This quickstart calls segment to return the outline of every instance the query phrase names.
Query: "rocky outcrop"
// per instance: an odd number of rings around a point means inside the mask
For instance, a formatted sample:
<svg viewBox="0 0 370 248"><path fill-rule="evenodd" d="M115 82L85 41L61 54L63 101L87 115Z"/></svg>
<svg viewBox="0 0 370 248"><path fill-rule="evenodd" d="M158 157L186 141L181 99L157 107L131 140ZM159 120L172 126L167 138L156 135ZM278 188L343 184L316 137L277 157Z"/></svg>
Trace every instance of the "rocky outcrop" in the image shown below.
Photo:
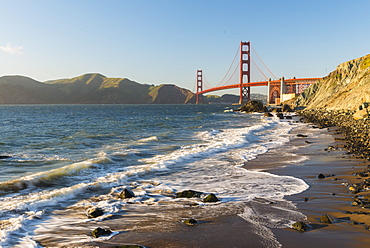
<svg viewBox="0 0 370 248"><path fill-rule="evenodd" d="M250 113L255 112L268 112L267 108L262 104L262 102L254 100L250 100L252 101L249 101L239 108L240 109L234 110L237 111Z"/></svg>
<svg viewBox="0 0 370 248"><path fill-rule="evenodd" d="M309 108L323 108L331 110L347 109L350 110L357 110L358 106L370 102L370 53L369 55L343 63L338 66L335 71L332 72L327 76L318 81L307 89L299 96L295 99L288 102L294 107L303 106Z"/></svg>

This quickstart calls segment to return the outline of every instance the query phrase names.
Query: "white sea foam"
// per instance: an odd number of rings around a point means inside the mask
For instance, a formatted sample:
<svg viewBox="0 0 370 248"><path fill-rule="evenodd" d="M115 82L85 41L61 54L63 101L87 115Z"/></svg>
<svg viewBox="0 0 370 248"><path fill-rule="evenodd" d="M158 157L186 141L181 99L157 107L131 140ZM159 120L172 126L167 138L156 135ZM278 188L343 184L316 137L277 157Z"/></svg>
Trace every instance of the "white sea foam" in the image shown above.
<svg viewBox="0 0 370 248"><path fill-rule="evenodd" d="M155 136L151 136L149 137L138 140L139 143L143 143L157 140L159 139Z"/></svg>

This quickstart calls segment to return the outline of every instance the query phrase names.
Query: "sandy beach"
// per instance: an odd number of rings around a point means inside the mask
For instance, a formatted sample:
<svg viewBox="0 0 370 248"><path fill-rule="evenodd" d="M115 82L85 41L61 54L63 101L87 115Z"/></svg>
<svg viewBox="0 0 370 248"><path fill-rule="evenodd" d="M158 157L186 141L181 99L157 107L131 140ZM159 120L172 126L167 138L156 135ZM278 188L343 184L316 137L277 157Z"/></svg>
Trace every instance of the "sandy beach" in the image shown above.
<svg viewBox="0 0 370 248"><path fill-rule="evenodd" d="M370 224L370 215L352 213L356 211L368 212L360 207L351 205L352 195L344 184L358 182L362 179L352 174L361 171L369 164L347 153L343 148L343 141L336 141L335 138L341 136L335 133L336 128L315 129L309 124L293 129L290 134L291 141L282 148L288 150L294 149L294 153L284 153L282 149L272 150L247 163L245 167L250 170L261 170L280 175L288 175L303 179L311 187L300 194L290 196L285 198L294 204L297 210L307 217L304 221L312 227L309 231L301 232L288 228L263 228L259 230L253 229L252 225L240 217L237 209L234 213L225 214L220 217L199 220L200 224L193 226L185 226L180 219L189 215L189 209L185 209L182 216L179 216L179 221L172 224L170 228L164 230L153 224L149 218L144 228L127 231L127 225L124 218L115 218L101 222L99 226L109 226L112 230L121 232L105 242L94 242L84 243L83 247L111 247L130 244L136 244L152 248L159 247L364 247L370 244L370 233L366 226ZM333 224L325 224L320 222L320 217L325 214L331 214L335 219ZM275 209L278 209L280 202L269 202L276 205ZM323 180L317 177L320 173L326 176ZM298 137L297 134L307 135L307 137ZM190 211L194 215L195 208ZM302 162L302 158L307 158ZM183 210L179 210L176 215Z"/></svg>

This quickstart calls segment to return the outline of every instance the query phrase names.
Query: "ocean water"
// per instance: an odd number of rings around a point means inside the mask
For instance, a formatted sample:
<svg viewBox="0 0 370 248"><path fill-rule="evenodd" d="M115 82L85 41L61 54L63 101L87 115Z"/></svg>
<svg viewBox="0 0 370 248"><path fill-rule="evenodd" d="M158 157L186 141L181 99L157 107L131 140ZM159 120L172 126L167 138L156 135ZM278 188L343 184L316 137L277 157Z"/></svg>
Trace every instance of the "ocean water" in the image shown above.
<svg viewBox="0 0 370 248"><path fill-rule="evenodd" d="M8 105L0 107L0 156L10 156L0 159L0 247L41 247L46 244L78 246L79 242L96 241L90 236L91 228L100 221L119 216L123 216L129 225L128 231L160 225L160 228L172 228L171 223L186 217L195 217L199 219L230 214L237 214L259 228L255 228L271 247L279 247L268 227L285 227L301 216L290 202L283 200L284 196L299 193L307 189L308 185L300 179L287 176L279 176L264 172L242 168L250 161L272 149L281 148L291 137L289 133L298 124L273 118L267 118L260 114L246 114L229 111L233 106L221 105ZM176 192L189 189L214 194L221 200L216 203L204 203L199 199L177 199L173 197ZM106 214L95 219L88 219L85 214L90 207L101 207ZM137 197L123 200L116 196L128 186ZM270 201L278 202L274 211L267 210ZM264 226L256 219L256 215L265 222Z"/></svg>

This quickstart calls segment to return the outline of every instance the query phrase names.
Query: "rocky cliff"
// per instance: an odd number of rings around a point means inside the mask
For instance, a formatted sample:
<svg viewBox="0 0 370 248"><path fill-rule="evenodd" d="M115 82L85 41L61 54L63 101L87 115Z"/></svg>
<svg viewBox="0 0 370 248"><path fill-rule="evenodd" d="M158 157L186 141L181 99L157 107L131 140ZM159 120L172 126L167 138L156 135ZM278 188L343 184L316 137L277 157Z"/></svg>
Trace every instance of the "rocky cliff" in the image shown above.
<svg viewBox="0 0 370 248"><path fill-rule="evenodd" d="M289 103L295 106L303 106L309 109L316 108L322 108L330 110L340 109L357 110L364 102L370 102L370 53L369 55L343 63L338 66L335 71L332 72L328 75L311 86L298 97Z"/></svg>
<svg viewBox="0 0 370 248"><path fill-rule="evenodd" d="M188 90L172 85L165 84L158 86L137 83L126 78L109 78L95 72L94 74L87 74L77 77L69 79L63 79L44 82L40 82L23 76L8 76L0 77L0 104L146 104L150 103L165 104L174 104L195 103L195 94Z"/></svg>

